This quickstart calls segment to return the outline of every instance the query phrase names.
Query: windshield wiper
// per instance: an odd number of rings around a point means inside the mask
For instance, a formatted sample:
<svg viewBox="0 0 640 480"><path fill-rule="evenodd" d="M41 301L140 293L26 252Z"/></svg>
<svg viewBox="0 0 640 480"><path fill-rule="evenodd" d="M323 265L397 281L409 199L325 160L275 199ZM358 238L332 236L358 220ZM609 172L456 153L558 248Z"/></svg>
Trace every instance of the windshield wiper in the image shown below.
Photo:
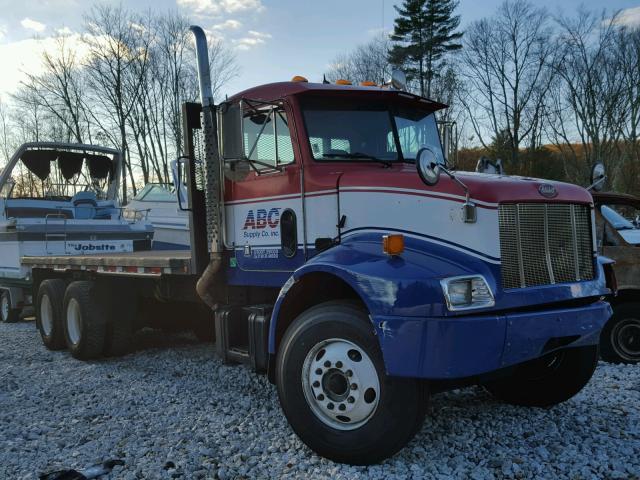
<svg viewBox="0 0 640 480"><path fill-rule="evenodd" d="M392 161L383 159L372 155L359 152L348 153L327 153L323 154L323 158L332 159L336 158L355 159L359 159L367 161L371 161L381 163L387 167L389 167L392 165Z"/></svg>

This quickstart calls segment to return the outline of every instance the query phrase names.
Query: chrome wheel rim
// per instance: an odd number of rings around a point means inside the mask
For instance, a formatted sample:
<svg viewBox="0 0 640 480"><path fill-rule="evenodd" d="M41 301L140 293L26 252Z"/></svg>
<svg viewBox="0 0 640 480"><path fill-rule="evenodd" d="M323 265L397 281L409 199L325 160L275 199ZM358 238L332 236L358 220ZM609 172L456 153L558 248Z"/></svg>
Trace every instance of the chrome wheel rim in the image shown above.
<svg viewBox="0 0 640 480"><path fill-rule="evenodd" d="M1 308L0 306L1 311L2 321L6 322L9 316L10 308L9 299L8 295L2 295L1 302Z"/></svg>
<svg viewBox="0 0 640 480"><path fill-rule="evenodd" d="M633 319L625 319L617 323L611 331L611 344L618 355L626 361L635 362L640 361L640 320L631 318Z"/></svg>
<svg viewBox="0 0 640 480"><path fill-rule="evenodd" d="M50 299L45 293L42 297L40 307L40 317L41 325L43 333L47 336L51 336L53 329L53 316L52 307Z"/></svg>
<svg viewBox="0 0 640 480"><path fill-rule="evenodd" d="M302 382L305 398L315 416L326 425L339 430L354 430L367 423L376 411L380 396L380 383L374 363L364 350L350 341L335 338L323 341L315 345L307 354L302 368Z"/></svg>
<svg viewBox="0 0 640 480"><path fill-rule="evenodd" d="M80 306L77 300L73 298L69 300L67 308L66 321L67 319L67 330L69 339L73 345L77 345L81 338L81 317Z"/></svg>

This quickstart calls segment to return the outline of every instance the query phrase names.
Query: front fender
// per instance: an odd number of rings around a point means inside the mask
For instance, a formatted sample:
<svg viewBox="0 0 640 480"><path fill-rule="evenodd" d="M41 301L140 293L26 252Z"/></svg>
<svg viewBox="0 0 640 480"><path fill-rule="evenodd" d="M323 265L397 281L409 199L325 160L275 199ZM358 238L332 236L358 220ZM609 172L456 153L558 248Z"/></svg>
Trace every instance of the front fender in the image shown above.
<svg viewBox="0 0 640 480"><path fill-rule="evenodd" d="M380 235L362 234L319 254L297 270L281 289L271 319L269 338L269 351L275 353L275 339L280 309L293 285L304 280L305 275L318 272L331 274L345 282L356 292L368 309L371 316L398 315L405 317L439 317L449 315L439 281L443 278L476 273L483 274L495 290L495 273L489 265L482 260L441 245L405 237L405 252L395 258L383 253Z"/></svg>

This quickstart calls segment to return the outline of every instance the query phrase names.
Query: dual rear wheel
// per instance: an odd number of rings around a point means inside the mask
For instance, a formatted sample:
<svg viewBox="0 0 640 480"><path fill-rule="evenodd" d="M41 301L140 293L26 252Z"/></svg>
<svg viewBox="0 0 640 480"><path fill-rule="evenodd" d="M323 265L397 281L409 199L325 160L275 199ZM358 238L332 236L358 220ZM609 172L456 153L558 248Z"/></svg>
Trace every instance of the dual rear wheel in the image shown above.
<svg viewBox="0 0 640 480"><path fill-rule="evenodd" d="M96 283L89 281L76 281L67 285L62 279L49 279L42 282L38 290L36 305L36 323L44 344L50 350L68 349L74 358L85 360L98 358L104 355L122 355L129 349L132 335L131 323L125 314L116 315L105 290L98 289Z"/></svg>

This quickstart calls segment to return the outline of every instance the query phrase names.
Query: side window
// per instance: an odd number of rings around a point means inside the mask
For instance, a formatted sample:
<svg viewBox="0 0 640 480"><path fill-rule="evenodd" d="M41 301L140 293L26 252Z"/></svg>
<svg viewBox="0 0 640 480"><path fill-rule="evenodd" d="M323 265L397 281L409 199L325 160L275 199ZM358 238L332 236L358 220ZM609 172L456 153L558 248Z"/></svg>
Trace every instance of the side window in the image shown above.
<svg viewBox="0 0 640 480"><path fill-rule="evenodd" d="M286 112L282 110L271 109L247 111L243 116L244 146L245 157L251 160L255 160L276 167L294 162L294 154Z"/></svg>

